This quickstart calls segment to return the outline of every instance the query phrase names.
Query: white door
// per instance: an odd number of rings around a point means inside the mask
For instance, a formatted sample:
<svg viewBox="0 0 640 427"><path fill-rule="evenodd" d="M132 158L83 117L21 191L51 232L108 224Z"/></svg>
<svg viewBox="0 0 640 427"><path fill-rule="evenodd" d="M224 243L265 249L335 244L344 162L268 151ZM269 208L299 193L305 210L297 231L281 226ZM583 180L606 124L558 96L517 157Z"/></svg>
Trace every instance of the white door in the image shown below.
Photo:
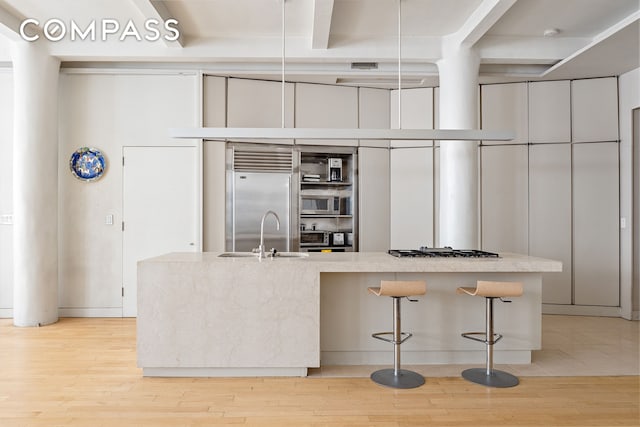
<svg viewBox="0 0 640 427"><path fill-rule="evenodd" d="M123 316L132 317L137 315L137 261L171 252L195 251L198 247L198 213L197 182L197 151L195 147L124 147L123 192Z"/></svg>

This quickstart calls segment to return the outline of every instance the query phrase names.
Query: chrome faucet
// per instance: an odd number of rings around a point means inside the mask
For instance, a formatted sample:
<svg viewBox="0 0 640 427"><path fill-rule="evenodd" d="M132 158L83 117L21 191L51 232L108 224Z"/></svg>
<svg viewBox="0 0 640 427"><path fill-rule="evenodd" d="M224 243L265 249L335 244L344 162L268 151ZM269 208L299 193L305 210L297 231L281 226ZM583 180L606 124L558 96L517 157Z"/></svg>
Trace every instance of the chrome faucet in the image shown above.
<svg viewBox="0 0 640 427"><path fill-rule="evenodd" d="M276 220L276 229L279 230L280 228L280 221L278 216L274 211L268 210L262 217L261 221L260 236L260 243L257 249L258 257L261 261L265 257L264 236L264 226L265 218L270 214L274 216Z"/></svg>

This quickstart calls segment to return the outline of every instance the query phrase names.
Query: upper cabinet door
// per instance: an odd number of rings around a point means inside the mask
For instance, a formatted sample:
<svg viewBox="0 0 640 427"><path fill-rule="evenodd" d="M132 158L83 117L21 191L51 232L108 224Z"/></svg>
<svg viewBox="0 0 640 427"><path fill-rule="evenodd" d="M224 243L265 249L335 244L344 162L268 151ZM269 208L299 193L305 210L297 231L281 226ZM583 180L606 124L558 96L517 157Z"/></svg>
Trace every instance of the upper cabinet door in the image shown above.
<svg viewBox="0 0 640 427"><path fill-rule="evenodd" d="M392 90L390 97L390 124L392 129L434 129L433 108L433 88L413 88L415 89ZM391 147L421 147L432 144L431 140L427 145L424 141L404 141L391 141ZM401 126L398 125L401 119Z"/></svg>
<svg viewBox="0 0 640 427"><path fill-rule="evenodd" d="M358 89L354 87L348 87L319 84L296 83L295 127L302 128L358 128ZM297 140L296 143L319 145L357 145L357 140Z"/></svg>
<svg viewBox="0 0 640 427"><path fill-rule="evenodd" d="M618 133L618 97L617 80L614 76L610 78L604 78L577 80L572 81L572 122L573 142L615 141L619 140Z"/></svg>
<svg viewBox="0 0 640 427"><path fill-rule="evenodd" d="M364 88L359 88L359 128L364 129L389 129L390 114L389 112L390 106L390 99L389 90L384 89ZM360 146L381 147L388 148L390 142L382 140L360 140Z"/></svg>
<svg viewBox="0 0 640 427"><path fill-rule="evenodd" d="M515 138L511 141L482 141L486 144L523 143L528 143L528 118L527 87L526 83L512 83L508 84L503 84L481 85L481 102L482 106L481 111L481 128L485 130L507 130L515 132Z"/></svg>
<svg viewBox="0 0 640 427"><path fill-rule="evenodd" d="M571 142L571 124L570 81L550 81L548 82L533 82L529 84L529 141L535 143Z"/></svg>
<svg viewBox="0 0 640 427"><path fill-rule="evenodd" d="M228 82L227 103L227 127L236 128L278 128L282 126L282 82L229 78ZM285 83L285 109L284 113L285 119L285 127L293 127L294 83ZM292 143L288 140L272 140L268 142L281 143Z"/></svg>

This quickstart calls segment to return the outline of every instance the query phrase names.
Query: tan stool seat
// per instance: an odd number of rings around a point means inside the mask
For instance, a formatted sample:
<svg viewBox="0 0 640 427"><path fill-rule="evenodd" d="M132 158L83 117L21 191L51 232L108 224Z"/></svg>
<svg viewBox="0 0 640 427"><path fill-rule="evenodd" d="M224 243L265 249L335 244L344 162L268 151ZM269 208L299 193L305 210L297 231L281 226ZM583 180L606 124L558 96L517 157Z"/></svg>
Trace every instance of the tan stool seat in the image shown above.
<svg viewBox="0 0 640 427"><path fill-rule="evenodd" d="M484 281L478 281L476 288L468 287L459 287L456 292L459 294L467 294L473 296L500 298L505 297L517 297L523 295L523 285L519 282L506 282Z"/></svg>
<svg viewBox="0 0 640 427"><path fill-rule="evenodd" d="M368 291L378 296L403 297L422 295L426 293L426 281L381 281L381 287L369 287Z"/></svg>

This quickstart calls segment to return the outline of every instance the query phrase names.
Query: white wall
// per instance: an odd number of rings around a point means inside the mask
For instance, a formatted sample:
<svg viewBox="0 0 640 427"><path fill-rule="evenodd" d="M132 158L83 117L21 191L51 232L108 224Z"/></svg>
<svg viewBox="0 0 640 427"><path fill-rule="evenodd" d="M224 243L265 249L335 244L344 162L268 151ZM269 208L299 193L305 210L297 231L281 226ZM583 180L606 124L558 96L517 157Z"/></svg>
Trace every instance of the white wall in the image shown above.
<svg viewBox="0 0 640 427"><path fill-rule="evenodd" d="M13 142L13 81L11 69L1 69L0 74L0 215L7 215L12 214L12 191L13 179L12 174L13 168L12 164ZM13 262L12 225L8 224L3 225L0 220L0 317L11 317L11 308L13 304Z"/></svg>
<svg viewBox="0 0 640 427"><path fill-rule="evenodd" d="M165 146L185 143L169 138L168 127L198 126L197 74L104 74L93 72L63 72L60 77L59 206L59 303L61 316L78 315L121 316L122 258L122 146ZM108 162L107 171L100 180L93 182L82 182L73 177L69 170L69 158L76 149L84 146L95 147L103 152ZM113 215L113 225L105 225L106 215Z"/></svg>
<svg viewBox="0 0 640 427"><path fill-rule="evenodd" d="M640 244L640 235L637 230L633 231L633 209L636 213L640 211L640 188L633 188L633 159L635 154L636 167L640 167L640 148L636 138L636 145L634 150L633 129L633 109L640 108L640 68L619 76L619 112L620 148L620 213L621 217L626 218L627 227L620 230L621 256L621 299L623 316L629 318L633 316L637 320L640 316L640 287L637 276L633 278L633 266L640 265L640 251L636 251L635 260L633 258L633 241L635 233L636 245ZM634 298L627 298L633 294Z"/></svg>

